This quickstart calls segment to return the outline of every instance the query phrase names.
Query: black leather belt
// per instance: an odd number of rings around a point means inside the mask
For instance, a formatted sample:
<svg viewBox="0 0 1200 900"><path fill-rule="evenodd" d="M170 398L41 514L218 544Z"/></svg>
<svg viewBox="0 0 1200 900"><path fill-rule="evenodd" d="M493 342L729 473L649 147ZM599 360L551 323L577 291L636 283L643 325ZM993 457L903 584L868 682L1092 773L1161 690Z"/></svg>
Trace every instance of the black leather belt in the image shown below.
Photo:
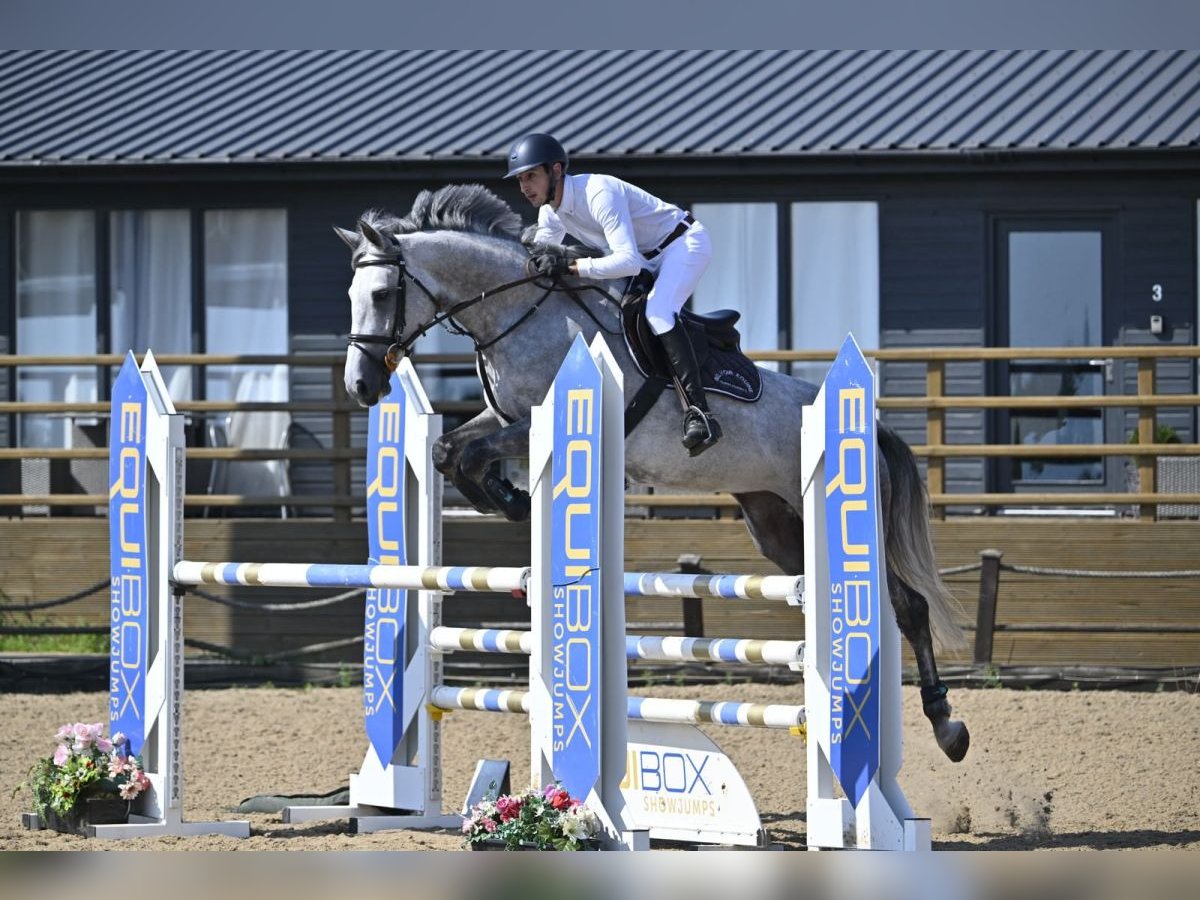
<svg viewBox="0 0 1200 900"><path fill-rule="evenodd" d="M650 260L654 258L662 252L675 240L684 234L696 221L691 214L687 213L670 234L654 249L644 254L645 260Z"/></svg>

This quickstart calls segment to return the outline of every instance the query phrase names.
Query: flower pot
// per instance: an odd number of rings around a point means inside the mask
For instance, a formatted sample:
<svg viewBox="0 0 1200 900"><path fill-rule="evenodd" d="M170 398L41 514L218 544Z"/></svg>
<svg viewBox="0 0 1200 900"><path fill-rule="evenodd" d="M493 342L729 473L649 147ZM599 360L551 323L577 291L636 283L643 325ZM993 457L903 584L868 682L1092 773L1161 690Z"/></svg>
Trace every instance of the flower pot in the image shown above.
<svg viewBox="0 0 1200 900"><path fill-rule="evenodd" d="M522 842L515 848L509 846L500 838L488 838L481 841L469 844L469 849L473 851L506 851L510 850L521 851L538 851L542 849L532 842ZM599 839L593 838L579 839L580 850L589 851L598 851L602 849Z"/></svg>
<svg viewBox="0 0 1200 900"><path fill-rule="evenodd" d="M41 818L45 827L62 833L89 836L88 826L103 824L122 824L128 821L131 802L117 798L93 797L78 802L67 815L61 816L51 809L47 809Z"/></svg>
<svg viewBox="0 0 1200 900"><path fill-rule="evenodd" d="M1156 459L1156 485L1159 493L1167 495L1174 493L1200 493L1200 457L1163 456ZM1156 514L1158 519L1183 519L1200 517L1200 505L1161 503L1156 506ZM1141 482L1136 459L1126 459L1124 469L1126 491L1132 493L1140 492ZM1135 505L1121 508L1121 513L1130 516L1138 515L1141 508Z"/></svg>

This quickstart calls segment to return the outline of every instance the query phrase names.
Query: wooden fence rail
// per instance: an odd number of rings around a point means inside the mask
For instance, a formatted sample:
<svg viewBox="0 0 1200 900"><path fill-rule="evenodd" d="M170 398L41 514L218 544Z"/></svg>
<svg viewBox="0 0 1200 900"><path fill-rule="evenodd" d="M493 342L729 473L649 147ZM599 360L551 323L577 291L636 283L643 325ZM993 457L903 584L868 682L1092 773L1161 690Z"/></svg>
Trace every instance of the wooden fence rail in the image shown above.
<svg viewBox="0 0 1200 900"><path fill-rule="evenodd" d="M1156 459L1166 456L1200 456L1200 444L1153 443L1156 411L1165 408L1200 408L1200 394L1158 394L1155 367L1159 360L1200 359L1199 347L1170 345L1141 347L1038 348L909 348L868 351L868 355L882 362L922 363L926 366L925 396L879 397L878 406L884 410L925 410L926 442L912 448L926 462L928 491L936 515L944 515L946 506L995 507L1019 503L1023 506L1090 506L1137 505L1141 518L1153 518L1157 504L1200 504L1200 494L1158 492ZM238 355L166 354L156 357L161 366L191 366L202 370L214 366L271 365L324 369L330 377L330 399L288 402L189 400L176 403L181 413L203 415L238 412L277 412L330 415L333 446L326 449L199 447L189 451L189 458L207 460L328 462L332 469L332 494L272 496L268 505L332 507L336 519L346 520L359 501L350 497L351 465L364 451L351 446L351 418L360 408L346 400L342 384L343 355ZM948 493L945 488L945 460L955 458L1089 458L1127 456L1136 459L1140 489L1129 493L1098 492ZM1059 410L1124 408L1137 412L1137 447L1124 443L1055 445L946 444L946 410ZM1138 362L1135 395L1057 396L947 395L948 363L1029 360L1099 360L1128 359ZM112 355L38 356L0 355L0 368L49 367L97 367L97 382L106 389L124 357ZM11 399L0 401L0 413L15 417L21 414L103 416L109 408L104 401L21 402ZM638 494L626 498L629 506L729 508L736 504L728 494ZM104 448L31 448L0 447L0 460L99 460L108 454ZM0 506L94 506L106 501L91 494L0 494ZM808 362L832 360L833 351L758 351L749 355L759 362ZM262 506L265 498L234 495L189 496L189 506ZM461 368L475 364L470 354L430 354L413 356L418 367ZM449 415L471 416L483 408L481 401L435 402L436 411ZM9 378L10 391L15 390L16 378Z"/></svg>

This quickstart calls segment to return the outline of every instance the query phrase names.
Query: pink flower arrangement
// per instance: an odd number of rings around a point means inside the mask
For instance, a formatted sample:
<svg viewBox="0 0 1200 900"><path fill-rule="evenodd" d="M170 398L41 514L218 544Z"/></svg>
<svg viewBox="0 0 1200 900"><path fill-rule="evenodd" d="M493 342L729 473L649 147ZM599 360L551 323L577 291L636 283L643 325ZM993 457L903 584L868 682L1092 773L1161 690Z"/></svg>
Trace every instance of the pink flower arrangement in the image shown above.
<svg viewBox="0 0 1200 900"><path fill-rule="evenodd" d="M150 780L143 770L140 757L129 754L126 736L118 732L110 739L105 736L102 723L76 723L62 725L54 735L58 743L52 755L38 760L31 769L26 784L32 792L35 811L43 817L49 809L61 816L69 816L81 801L94 797L119 798L126 801L133 801L151 786Z"/></svg>
<svg viewBox="0 0 1200 900"><path fill-rule="evenodd" d="M599 833L599 822L595 814L556 783L540 791L532 789L520 795L504 795L483 801L472 808L463 821L464 847L487 842L502 842L505 849L581 850Z"/></svg>
<svg viewBox="0 0 1200 900"><path fill-rule="evenodd" d="M519 817L521 809L524 805L523 799L510 795L506 795L497 799L496 804L496 808L502 823L507 822Z"/></svg>

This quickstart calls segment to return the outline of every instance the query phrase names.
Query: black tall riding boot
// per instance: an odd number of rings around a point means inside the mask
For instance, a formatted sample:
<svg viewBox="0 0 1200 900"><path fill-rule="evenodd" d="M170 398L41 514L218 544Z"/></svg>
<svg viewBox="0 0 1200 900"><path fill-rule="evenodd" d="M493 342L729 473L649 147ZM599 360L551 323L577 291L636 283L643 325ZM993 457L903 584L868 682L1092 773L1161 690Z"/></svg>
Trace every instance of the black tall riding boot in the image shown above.
<svg viewBox="0 0 1200 900"><path fill-rule="evenodd" d="M691 456L696 456L718 441L722 432L716 419L709 411L694 350L684 325L677 320L675 326L669 331L659 335L674 374L676 386L685 407L683 444Z"/></svg>

